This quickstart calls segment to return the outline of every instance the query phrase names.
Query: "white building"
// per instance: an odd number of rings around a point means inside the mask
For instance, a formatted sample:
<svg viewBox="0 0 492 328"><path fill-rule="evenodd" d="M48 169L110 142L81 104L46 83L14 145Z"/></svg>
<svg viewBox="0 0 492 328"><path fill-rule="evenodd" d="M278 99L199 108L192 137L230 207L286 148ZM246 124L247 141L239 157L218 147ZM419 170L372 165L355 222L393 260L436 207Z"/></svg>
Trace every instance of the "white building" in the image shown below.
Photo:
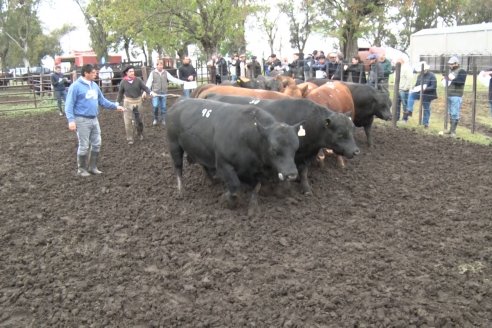
<svg viewBox="0 0 492 328"><path fill-rule="evenodd" d="M438 70L440 69L439 65L452 55L458 55L462 61L462 66L467 66L471 64L468 58L477 57L477 66L488 63L490 65L492 57L492 23L483 23L479 24L424 29L411 35L410 42L409 53L411 62L414 64L422 60L427 60L431 66L431 69ZM479 60L480 57L485 60ZM435 60L428 60L433 58Z"/></svg>

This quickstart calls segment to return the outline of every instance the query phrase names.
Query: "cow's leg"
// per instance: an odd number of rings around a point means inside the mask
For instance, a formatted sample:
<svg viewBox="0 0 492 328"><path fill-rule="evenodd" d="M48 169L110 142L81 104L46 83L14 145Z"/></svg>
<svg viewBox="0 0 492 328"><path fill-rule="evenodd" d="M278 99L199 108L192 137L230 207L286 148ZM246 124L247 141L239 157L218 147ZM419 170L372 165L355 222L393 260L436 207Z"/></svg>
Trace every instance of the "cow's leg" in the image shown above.
<svg viewBox="0 0 492 328"><path fill-rule="evenodd" d="M261 188L261 184L259 181L253 189L250 200L248 210L248 216L250 217L254 215L258 212L259 207L258 206L258 194Z"/></svg>
<svg viewBox="0 0 492 328"><path fill-rule="evenodd" d="M317 162L319 167L322 168L324 167L325 161L325 157L324 150L322 149L320 149L317 154L316 159Z"/></svg>
<svg viewBox="0 0 492 328"><path fill-rule="evenodd" d="M227 191L225 195L227 201L230 208L234 208L236 205L238 196L238 192L240 187L240 181L234 169L230 164L224 163L224 161L218 160L216 162L218 176L220 176L226 185Z"/></svg>
<svg viewBox="0 0 492 328"><path fill-rule="evenodd" d="M177 178L177 187L180 194L182 194L183 190L182 178L183 166L183 161L184 151L177 143L171 142L170 145L170 151L174 166L175 173Z"/></svg>
<svg viewBox="0 0 492 328"><path fill-rule="evenodd" d="M372 138L372 129L373 117L370 122L366 125L364 126L364 130L366 135L368 147L372 147L373 143Z"/></svg>
<svg viewBox="0 0 492 328"><path fill-rule="evenodd" d="M303 165L302 169L301 167L299 168L300 176L300 180L301 190L303 194L307 194L308 195L312 194L312 189L309 183L308 178L308 165Z"/></svg>
<svg viewBox="0 0 492 328"><path fill-rule="evenodd" d="M345 168L346 166L346 162L345 158L341 155L336 155L337 161L338 166L341 168Z"/></svg>

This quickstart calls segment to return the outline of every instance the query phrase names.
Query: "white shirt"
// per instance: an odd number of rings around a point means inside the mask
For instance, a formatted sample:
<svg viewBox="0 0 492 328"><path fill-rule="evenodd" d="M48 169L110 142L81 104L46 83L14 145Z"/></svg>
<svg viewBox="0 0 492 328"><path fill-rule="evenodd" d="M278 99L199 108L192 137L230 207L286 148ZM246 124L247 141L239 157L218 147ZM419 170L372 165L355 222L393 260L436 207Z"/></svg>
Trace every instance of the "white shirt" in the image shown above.
<svg viewBox="0 0 492 328"><path fill-rule="evenodd" d="M110 81L113 77L113 71L111 67L109 66L103 66L99 71L99 78L104 81L106 82Z"/></svg>

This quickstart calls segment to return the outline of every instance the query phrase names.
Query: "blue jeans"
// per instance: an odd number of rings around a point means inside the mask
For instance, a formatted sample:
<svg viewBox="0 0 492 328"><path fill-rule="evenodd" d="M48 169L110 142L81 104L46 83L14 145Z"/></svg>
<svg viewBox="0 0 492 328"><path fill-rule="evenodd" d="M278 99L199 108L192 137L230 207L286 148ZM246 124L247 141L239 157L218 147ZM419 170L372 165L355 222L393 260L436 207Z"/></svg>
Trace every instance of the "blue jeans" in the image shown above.
<svg viewBox="0 0 492 328"><path fill-rule="evenodd" d="M447 98L448 110L450 120L455 120L459 121L460 117L461 107L462 101L462 97L456 96L451 96Z"/></svg>
<svg viewBox="0 0 492 328"><path fill-rule="evenodd" d="M430 119L431 111L430 105L432 100L433 99L429 99L429 97L423 94L422 99L423 113L422 124L428 127ZM418 92L411 92L413 93L409 93L407 108L408 112L413 113L413 108L415 100L419 100L420 98L420 93Z"/></svg>
<svg viewBox="0 0 492 328"><path fill-rule="evenodd" d="M62 90L55 90L54 92L55 98L56 98L59 111L63 113L63 109L62 104L65 103L66 99L67 93L66 89Z"/></svg>
<svg viewBox="0 0 492 328"><path fill-rule="evenodd" d="M492 118L492 100L490 100L489 102L490 110L490 114Z"/></svg>
<svg viewBox="0 0 492 328"><path fill-rule="evenodd" d="M77 155L80 156L87 155L90 151L95 152L99 152L102 143L100 126L97 117L93 119L82 117L75 117L76 128L78 139L78 146Z"/></svg>
<svg viewBox="0 0 492 328"><path fill-rule="evenodd" d="M167 110L166 104L166 100L167 96L165 95L154 95L152 99L152 104L154 112L154 119L157 120L159 119L159 110L160 108L161 116L161 120L164 120L166 113L166 108Z"/></svg>
<svg viewBox="0 0 492 328"><path fill-rule="evenodd" d="M183 97L185 98L189 98L192 91L192 89L183 89Z"/></svg>
<svg viewBox="0 0 492 328"><path fill-rule="evenodd" d="M401 109L405 112L407 111L407 107L408 101L409 91L407 90L400 90L399 93L397 101L396 112L396 118L397 122L400 118L400 115Z"/></svg>

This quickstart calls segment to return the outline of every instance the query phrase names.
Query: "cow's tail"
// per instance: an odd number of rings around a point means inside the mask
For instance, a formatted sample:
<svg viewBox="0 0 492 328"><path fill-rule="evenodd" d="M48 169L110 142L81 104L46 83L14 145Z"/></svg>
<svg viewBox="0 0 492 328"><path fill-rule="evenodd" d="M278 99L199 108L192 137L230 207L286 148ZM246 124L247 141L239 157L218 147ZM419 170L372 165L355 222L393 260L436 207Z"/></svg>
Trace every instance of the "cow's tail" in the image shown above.
<svg viewBox="0 0 492 328"><path fill-rule="evenodd" d="M190 98L203 98L203 96L201 96L202 93L210 88L215 86L215 84L206 84L202 85L193 90L193 91L190 96L192 97Z"/></svg>

